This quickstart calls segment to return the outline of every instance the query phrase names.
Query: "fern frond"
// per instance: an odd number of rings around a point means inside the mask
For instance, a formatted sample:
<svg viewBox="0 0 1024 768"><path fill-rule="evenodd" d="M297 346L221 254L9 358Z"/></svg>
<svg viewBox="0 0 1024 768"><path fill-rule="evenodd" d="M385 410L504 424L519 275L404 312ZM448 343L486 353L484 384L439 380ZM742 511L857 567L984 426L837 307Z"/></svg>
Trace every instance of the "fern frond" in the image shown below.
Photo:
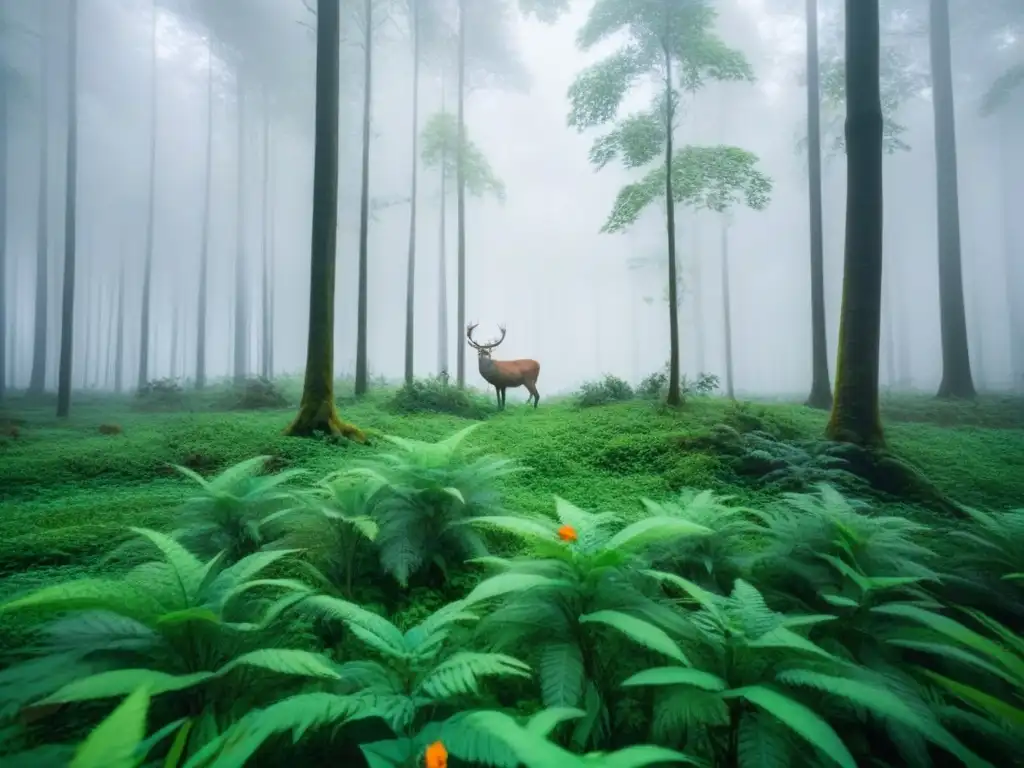
<svg viewBox="0 0 1024 768"><path fill-rule="evenodd" d="M417 688L425 694L436 700L442 700L463 694L479 692L479 681L485 677L531 677L531 668L517 659L503 654L467 652L463 651L455 654L438 665L424 678Z"/></svg>

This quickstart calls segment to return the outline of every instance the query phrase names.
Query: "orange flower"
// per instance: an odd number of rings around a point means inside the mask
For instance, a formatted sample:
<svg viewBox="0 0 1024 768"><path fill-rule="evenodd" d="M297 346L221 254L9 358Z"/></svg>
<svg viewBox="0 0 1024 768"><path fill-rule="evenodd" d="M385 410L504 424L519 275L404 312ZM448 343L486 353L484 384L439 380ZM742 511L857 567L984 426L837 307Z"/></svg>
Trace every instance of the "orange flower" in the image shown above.
<svg viewBox="0 0 1024 768"><path fill-rule="evenodd" d="M425 753L425 768L447 768L448 753L442 742L436 741L427 746Z"/></svg>
<svg viewBox="0 0 1024 768"><path fill-rule="evenodd" d="M577 541L577 532L571 525L562 525L558 530L558 535L560 539L566 542L572 542Z"/></svg>

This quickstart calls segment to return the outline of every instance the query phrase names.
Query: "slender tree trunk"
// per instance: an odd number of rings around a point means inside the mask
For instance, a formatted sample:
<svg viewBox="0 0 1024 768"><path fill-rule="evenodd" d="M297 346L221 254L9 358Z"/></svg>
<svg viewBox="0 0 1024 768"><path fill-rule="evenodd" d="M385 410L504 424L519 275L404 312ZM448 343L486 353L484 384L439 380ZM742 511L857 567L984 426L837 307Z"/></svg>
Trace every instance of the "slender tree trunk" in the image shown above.
<svg viewBox="0 0 1024 768"><path fill-rule="evenodd" d="M20 281L19 276L19 264L17 260L11 260L9 282L12 288L9 307L10 319L8 324L10 337L8 343L9 360L8 367L8 379L10 388L16 390L18 385L19 365L18 355L19 349L19 329L20 325L19 312L20 305L19 298Z"/></svg>
<svg viewBox="0 0 1024 768"><path fill-rule="evenodd" d="M1024 253L1024 244L1017 235L1021 231L1018 210L1018 199L1014 196L1020 177L1014 173L1016 167L1011 156L1011 149L1019 137L1008 109L1000 118L1002 131L999 146L1002 211L1003 255L1003 267L1007 309L1011 391L1024 392L1024 305L1020 272L1021 257Z"/></svg>
<svg viewBox="0 0 1024 768"><path fill-rule="evenodd" d="M174 281L172 297L172 306L170 352L170 359L169 376L172 378L178 378L180 374L179 365L180 339L180 312L182 300L180 286L180 279L176 276Z"/></svg>
<svg viewBox="0 0 1024 768"><path fill-rule="evenodd" d="M673 195L672 177L674 114L674 93L671 55L666 40L663 44L666 70L665 79L666 99L665 120L666 142L665 156L666 174L666 223L667 229L670 330L670 350L667 404L671 406L681 405L680 378L680 344L678 322L678 295L676 251L675 203Z"/></svg>
<svg viewBox="0 0 1024 768"><path fill-rule="evenodd" d="M245 223L246 217L245 202L246 166L245 83L243 74L244 62L239 64L236 77L237 103L237 194L236 229L235 292L233 367L233 378L236 383L241 382L247 376L249 367L249 304L246 253L247 253Z"/></svg>
<svg viewBox="0 0 1024 768"><path fill-rule="evenodd" d="M439 276L438 299L438 375L447 377L449 368L448 337L447 271L446 256L447 191L447 147L443 145L440 166L440 206L439 229ZM445 96L444 81L442 76L441 112L445 112Z"/></svg>
<svg viewBox="0 0 1024 768"><path fill-rule="evenodd" d="M118 268L118 337L115 345L116 351L114 358L114 391L120 394L124 391L125 349L125 259L124 248L122 244L121 253L121 262Z"/></svg>
<svg viewBox="0 0 1024 768"><path fill-rule="evenodd" d="M115 356L117 325L117 312L116 307L118 287L112 287L107 298L108 311L107 316L107 327L105 335L105 352L104 363L103 386L104 390L110 390L112 386L112 363L116 363Z"/></svg>
<svg viewBox="0 0 1024 768"><path fill-rule="evenodd" d="M269 237L269 260L271 276L268 299L269 303L269 326L271 332L267 349L268 359L267 366L270 379L275 375L275 362L274 357L275 345L274 341L275 315L275 295L274 278L276 263L276 206L277 196L273 193L274 188L272 183L272 188L270 208ZM276 180L276 173L273 169L271 172Z"/></svg>
<svg viewBox="0 0 1024 768"><path fill-rule="evenodd" d="M936 179L938 222L939 290L943 373L938 392L939 397L972 398L975 394L970 363L962 276L954 99L952 77L948 0L930 0L930 43L936 159Z"/></svg>
<svg viewBox="0 0 1024 768"><path fill-rule="evenodd" d="M43 31L41 44L39 112L39 169L40 181L37 205L36 262L32 367L28 391L37 396L45 391L48 347L49 277L48 238L49 180L49 143L50 139L49 108L49 24L47 11L48 3L40 3L42 17L41 24Z"/></svg>
<svg viewBox="0 0 1024 768"><path fill-rule="evenodd" d="M843 293L840 321L835 393L827 434L830 439L868 446L884 445L884 436L880 418L878 384L883 238L883 124L879 80L880 59L879 0L858 0L845 5L845 42L847 113L845 130L847 149L847 206Z"/></svg>
<svg viewBox="0 0 1024 768"><path fill-rule="evenodd" d="M695 208L691 220L691 225L694 229L691 233L692 285L693 316L694 328L695 374L698 376L705 371L706 364L705 351L705 339L704 312L702 298L702 270L700 246L699 214Z"/></svg>
<svg viewBox="0 0 1024 768"><path fill-rule="evenodd" d="M356 365L354 391L357 396L367 393L369 376L367 355L368 311L368 236L370 203L369 192L372 91L373 0L364 0L364 64L362 146L361 197L359 244L357 327Z"/></svg>
<svg viewBox="0 0 1024 768"><path fill-rule="evenodd" d="M77 152L77 120L78 104L77 81L78 31L78 0L69 0L68 8L67 89L67 128L65 214L65 251L62 302L60 357L58 375L57 417L64 418L69 417L72 379L75 283L76 237Z"/></svg>
<svg viewBox="0 0 1024 768"><path fill-rule="evenodd" d="M150 364L149 359L152 304L152 277L155 241L154 235L155 223L155 177L156 167L158 79L157 48L157 6L154 1L152 9L152 20L151 59L152 73L150 123L149 178L146 245L142 293L142 303L140 327L140 345L137 387L143 388L150 379Z"/></svg>
<svg viewBox="0 0 1024 768"><path fill-rule="evenodd" d="M818 38L818 13L817 0L806 0L807 49L806 54L807 84L807 103L810 221L811 322L812 336L812 377L811 390L806 403L809 407L828 409L832 404L829 376L824 277L820 105L820 80Z"/></svg>
<svg viewBox="0 0 1024 768"><path fill-rule="evenodd" d="M726 394L731 399L735 399L731 313L730 270L729 265L729 245L728 238L730 222L727 218L723 217L721 232L721 272L723 303L725 362Z"/></svg>
<svg viewBox="0 0 1024 768"><path fill-rule="evenodd" d="M270 286L269 222L268 218L270 183L269 177L270 165L270 108L265 85L263 91L264 123L263 127L262 210L261 222L262 232L262 280L261 303L262 312L261 337L261 375L266 379L271 379L270 364L270 347L272 343L272 328L269 296Z"/></svg>
<svg viewBox="0 0 1024 768"><path fill-rule="evenodd" d="M0 403L5 398L7 383L7 334L8 330L6 301L7 293L7 276L6 272L7 250L7 212L9 115L8 84L6 76L0 72Z"/></svg>
<svg viewBox="0 0 1024 768"><path fill-rule="evenodd" d="M417 205L419 114L420 22L420 10L418 0L412 0L412 10L413 64L412 83L413 92L412 109L412 137L411 190L409 236L407 273L406 300L405 377L406 384L411 384L414 377L414 326Z"/></svg>
<svg viewBox="0 0 1024 768"><path fill-rule="evenodd" d="M335 264L337 231L338 182L339 68L340 0L318 0L315 129L309 326L304 387L298 415L287 429L286 434L310 436L316 433L340 434L364 441L365 437L358 429L341 421L335 408L333 386Z"/></svg>
<svg viewBox="0 0 1024 768"><path fill-rule="evenodd" d="M209 252L212 175L213 123L214 96L212 64L212 42L207 42L207 111L205 169L204 175L203 210L200 251L196 344L196 360L195 387L199 390L204 388L207 376L206 365L209 265Z"/></svg>
<svg viewBox="0 0 1024 768"><path fill-rule="evenodd" d="M93 353L96 331L96 294L95 264L89 262L94 262L96 257L90 238L86 238L87 242L87 250L83 262L82 289L84 304L80 309L81 317L84 322L84 338L81 346L82 390L88 390L91 379L94 362Z"/></svg>
<svg viewBox="0 0 1024 768"><path fill-rule="evenodd" d="M885 368L886 374L882 380L885 388L893 388L897 379L897 371L894 322L890 282L892 278L887 278L883 270L883 291L881 315L882 325L882 336L886 366ZM894 252L890 250L890 255Z"/></svg>
<svg viewBox="0 0 1024 768"><path fill-rule="evenodd" d="M466 18L467 0L459 0L458 41L458 58L456 166L457 188L457 319L459 331L457 350L457 384L460 388L465 386L465 354L466 344L460 340L466 326L466 236L465 225L466 182L464 162L465 126Z"/></svg>

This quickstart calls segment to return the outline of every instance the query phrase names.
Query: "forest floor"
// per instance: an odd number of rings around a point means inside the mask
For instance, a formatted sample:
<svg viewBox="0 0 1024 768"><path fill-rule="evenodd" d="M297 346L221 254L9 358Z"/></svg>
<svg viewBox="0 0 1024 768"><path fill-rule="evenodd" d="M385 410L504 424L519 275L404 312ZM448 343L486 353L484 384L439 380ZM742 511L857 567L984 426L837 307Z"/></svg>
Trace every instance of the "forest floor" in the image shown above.
<svg viewBox="0 0 1024 768"><path fill-rule="evenodd" d="M194 484L173 469L177 463L207 476L254 455L269 455L273 469L302 468L315 480L388 445L377 438L369 446L285 437L281 433L294 413L294 407L254 411L218 411L212 400L191 404L188 410L146 410L136 402L81 395L68 422L56 420L52 403L31 405L13 400L0 415L0 485L0 597L96 568L101 557L134 526L171 530L179 504L193 493ZM743 433L755 429L793 444L821 438L827 414L797 405L734 403L718 397L695 397L677 412L641 400L581 409L570 399L543 402L537 410L515 402L503 413L492 413L466 443L469 448L522 461L530 469L503 481L507 507L527 513L550 514L556 494L588 509L628 510L642 497L664 499L685 486L732 494L755 507L780 490L757 485L736 471L736 462L693 439L724 423ZM883 414L890 450L922 472L943 493L960 503L988 509L1004 509L1024 505L1024 400L985 396L972 403L942 403L930 397L900 396L886 400ZM471 422L449 415L396 413L389 405L390 392L380 390L359 401L342 398L341 415L373 435L389 434L433 442ZM120 434L101 434L100 425L120 426Z"/></svg>

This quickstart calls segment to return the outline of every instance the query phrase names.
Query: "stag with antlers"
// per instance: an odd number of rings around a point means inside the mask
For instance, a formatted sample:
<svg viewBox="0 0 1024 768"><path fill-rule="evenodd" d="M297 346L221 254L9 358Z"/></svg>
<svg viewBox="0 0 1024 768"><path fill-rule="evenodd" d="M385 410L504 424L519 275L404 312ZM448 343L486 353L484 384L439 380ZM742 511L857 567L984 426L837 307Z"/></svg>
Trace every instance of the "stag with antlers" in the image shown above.
<svg viewBox="0 0 1024 768"><path fill-rule="evenodd" d="M472 334L478 324L474 323L467 326L467 337L469 345L478 351L479 371L482 377L496 389L499 410L504 409L507 388L525 386L530 394L527 404L532 400L535 408L539 402L539 394L536 387L536 383L539 376L540 366L536 360L524 359L501 361L492 359L491 351L503 342L506 334L505 326L498 326L501 334L496 341L481 343L474 341Z"/></svg>

